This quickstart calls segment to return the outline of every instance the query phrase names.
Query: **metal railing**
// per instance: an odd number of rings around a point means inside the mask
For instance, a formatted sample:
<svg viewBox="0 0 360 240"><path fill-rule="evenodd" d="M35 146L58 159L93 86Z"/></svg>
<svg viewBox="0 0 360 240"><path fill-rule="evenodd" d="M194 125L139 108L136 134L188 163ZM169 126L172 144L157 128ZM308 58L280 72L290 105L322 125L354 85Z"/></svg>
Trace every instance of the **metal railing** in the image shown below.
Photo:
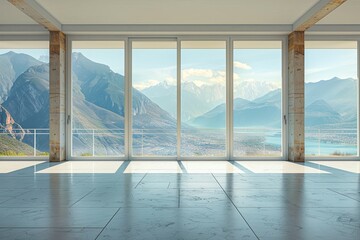
<svg viewBox="0 0 360 240"><path fill-rule="evenodd" d="M351 128L335 129L313 128L305 128L305 150L307 155L320 156L336 156L357 155L357 129Z"/></svg>
<svg viewBox="0 0 360 240"><path fill-rule="evenodd" d="M234 152L234 156L280 156L282 151L282 129L278 128L261 128L234 128L233 137Z"/></svg>
<svg viewBox="0 0 360 240"><path fill-rule="evenodd" d="M306 154L315 156L342 155L357 155L357 129L335 129L305 128L305 134ZM268 154L275 151L281 151L282 135L282 130L274 128L234 128L234 152L237 145L243 148L241 151L246 151L253 152L257 151L263 154ZM34 128L30 129L15 129L10 132L0 128L0 136L7 136L11 138L17 139L33 148L31 149L23 149L24 152L8 151L9 156L17 155L30 156L44 156L48 154L49 129L45 128ZM112 129L92 129L72 129L72 137L80 138L91 151L85 152L86 156L98 156L97 151L97 142L109 143L123 141L125 137L125 130L120 128ZM164 140L163 146L155 146L158 148L169 146L174 146L173 139L176 145L176 129L132 129L133 148L139 150L138 154L146 155L154 142L160 142L159 139L170 139L171 141ZM194 150L198 144L206 149L206 144L201 145L201 141L214 147L218 141L219 148L223 148L224 141L226 141L226 129L197 128L183 128L181 133L184 140L192 138ZM116 137L117 141L108 140ZM0 152L0 155L6 156L6 151L5 154ZM258 145L262 143L262 150ZM255 145L250 144L253 140ZM277 147L281 149L274 149Z"/></svg>
<svg viewBox="0 0 360 240"><path fill-rule="evenodd" d="M80 139L86 146L87 147L91 146L91 151L89 152L85 150L85 151L80 149L80 153L76 155L85 156L89 156L93 157L97 156L96 151L96 141L100 136L104 139L109 138L118 138L120 139L125 137L125 130L120 128L115 128L117 129L73 129L72 132L72 137L73 141L75 136L76 137ZM76 149L78 153L79 151L79 150L75 148L75 150L73 145L73 151L74 153Z"/></svg>
<svg viewBox="0 0 360 240"><path fill-rule="evenodd" d="M31 154L29 149L23 149L20 151L16 149L8 149L8 150L4 152L0 152L0 155L7 156L35 156L33 157L40 156L44 156L48 155L48 151L40 151L39 148L39 137L41 140L45 135L46 139L44 140L46 146L48 147L49 129L45 128L34 128L32 129L14 129L10 131L4 129L0 129L0 136L6 136L15 140L15 139L25 144L30 145L28 146L33 148L32 149Z"/></svg>

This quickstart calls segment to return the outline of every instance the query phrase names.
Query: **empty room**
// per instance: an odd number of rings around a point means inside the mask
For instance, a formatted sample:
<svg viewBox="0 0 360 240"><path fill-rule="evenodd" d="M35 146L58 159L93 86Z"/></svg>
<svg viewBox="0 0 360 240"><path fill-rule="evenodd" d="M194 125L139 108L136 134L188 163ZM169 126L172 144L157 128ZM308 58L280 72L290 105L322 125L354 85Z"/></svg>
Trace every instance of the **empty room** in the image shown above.
<svg viewBox="0 0 360 240"><path fill-rule="evenodd" d="M0 0L0 240L92 240L112 239L147 240L201 240L206 239L227 240L360 240L360 5L360 0L151 0Z"/></svg>

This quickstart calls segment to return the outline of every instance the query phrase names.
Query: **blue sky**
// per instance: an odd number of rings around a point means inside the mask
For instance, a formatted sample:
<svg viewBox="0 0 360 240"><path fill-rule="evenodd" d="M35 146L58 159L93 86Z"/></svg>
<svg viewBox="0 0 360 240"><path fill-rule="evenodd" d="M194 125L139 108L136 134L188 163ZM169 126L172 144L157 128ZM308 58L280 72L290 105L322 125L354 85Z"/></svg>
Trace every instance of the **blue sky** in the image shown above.
<svg viewBox="0 0 360 240"><path fill-rule="evenodd" d="M305 53L305 82L316 82L322 80L326 80L330 79L334 77L344 78L352 78L357 79L357 49L308 49Z"/></svg>
<svg viewBox="0 0 360 240"><path fill-rule="evenodd" d="M48 49L0 49L0 54L3 54L8 52L11 51L18 53L22 53L27 54L39 60L40 58L43 62L44 57L48 57L49 55Z"/></svg>
<svg viewBox="0 0 360 240"><path fill-rule="evenodd" d="M140 90L145 88L165 81L169 84L176 85L176 63L177 65L176 49L134 49L132 53L132 80L134 87Z"/></svg>
<svg viewBox="0 0 360 240"><path fill-rule="evenodd" d="M278 84L280 88L282 75L281 71L282 67L282 57L280 49L234 49L234 78L235 82L238 79L241 83L241 80L248 81L248 80L261 81L266 81Z"/></svg>
<svg viewBox="0 0 360 240"><path fill-rule="evenodd" d="M347 78L357 78L357 49L307 49L306 53L305 66L306 82L314 82L322 80L330 79L334 77ZM164 81L171 83L176 76L176 49L158 49L156 50L133 50L133 80L134 84L143 85ZM279 50L257 49L258 50L239 49L234 51L234 72L239 78L244 80L249 79L265 81L277 81L280 77L281 58ZM212 71L212 77L216 77L219 71L225 70L225 50L220 49L216 50L198 50L194 51L193 50L182 50L182 70L187 69L193 69L187 73L188 79L203 81L210 76ZM124 75L124 49L84 49L78 50L74 49L74 51L81 52L87 57L94 61L109 65L112 70ZM0 49L0 55L9 51L28 54L39 60L48 55L48 49ZM201 72L208 76L201 78L199 75Z"/></svg>

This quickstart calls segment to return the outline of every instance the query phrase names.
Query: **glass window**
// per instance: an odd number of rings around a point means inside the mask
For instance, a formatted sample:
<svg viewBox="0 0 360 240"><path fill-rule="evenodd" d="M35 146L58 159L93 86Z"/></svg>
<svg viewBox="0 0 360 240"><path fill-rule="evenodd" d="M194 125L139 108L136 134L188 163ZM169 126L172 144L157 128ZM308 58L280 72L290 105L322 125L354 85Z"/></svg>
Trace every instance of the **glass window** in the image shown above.
<svg viewBox="0 0 360 240"><path fill-rule="evenodd" d="M47 156L49 152L49 58L48 41L0 41L0 156Z"/></svg>
<svg viewBox="0 0 360 240"><path fill-rule="evenodd" d="M282 156L282 52L281 41L234 41L233 66L233 150L234 157L278 157Z"/></svg>
<svg viewBox="0 0 360 240"><path fill-rule="evenodd" d="M334 157L355 156L358 154L357 149L357 130L358 113L357 108L358 104L357 53L357 42L353 41L307 41L305 45L306 46L305 59L305 152L306 156L330 156Z"/></svg>
<svg viewBox="0 0 360 240"><path fill-rule="evenodd" d="M181 156L186 157L225 157L226 153L226 41L183 41L181 44Z"/></svg>
<svg viewBox="0 0 360 240"><path fill-rule="evenodd" d="M72 156L79 157L124 156L124 128L125 106L124 57L124 42L118 41L72 41L72 132Z"/></svg>
<svg viewBox="0 0 360 240"><path fill-rule="evenodd" d="M134 41L132 44L132 155L141 157L162 156L177 156L177 70L177 45L176 41L147 42L143 41Z"/></svg>

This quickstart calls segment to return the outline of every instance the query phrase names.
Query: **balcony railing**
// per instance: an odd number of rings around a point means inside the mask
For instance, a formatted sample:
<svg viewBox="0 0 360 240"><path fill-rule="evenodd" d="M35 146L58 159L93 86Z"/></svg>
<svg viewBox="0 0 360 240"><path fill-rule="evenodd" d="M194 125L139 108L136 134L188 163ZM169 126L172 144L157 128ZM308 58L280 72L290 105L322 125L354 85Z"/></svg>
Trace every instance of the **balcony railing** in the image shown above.
<svg viewBox="0 0 360 240"><path fill-rule="evenodd" d="M282 130L278 128L234 128L233 137L234 141L233 145L234 157L240 157L244 156L247 157L276 157L281 156L282 152Z"/></svg>
<svg viewBox="0 0 360 240"><path fill-rule="evenodd" d="M306 155L311 156L346 156L357 155L357 129L350 128L346 129L331 129L309 128L305 128L305 147Z"/></svg>
<svg viewBox="0 0 360 240"><path fill-rule="evenodd" d="M2 143L3 145L10 144L5 150L5 146L1 149L0 156L35 156L33 157L42 156L48 156L49 129L43 128L38 128L34 129L15 129L10 132L3 129L0 130L0 136L4 137L5 135L8 139L2 139L8 143ZM16 142L12 143L8 142L12 139L15 141L19 141L29 146L29 148L24 148L16 146Z"/></svg>
<svg viewBox="0 0 360 240"><path fill-rule="evenodd" d="M125 130L120 128L112 129L72 129L72 146L73 156L91 157L102 156L118 156L124 155L123 144L125 136ZM106 146L107 144L107 149L99 146ZM112 149L111 152L107 150ZM79 140L76 142L74 141Z"/></svg>
<svg viewBox="0 0 360 240"><path fill-rule="evenodd" d="M305 128L305 148L307 156L346 156L357 155L357 129L333 129ZM124 149L125 129L72 129L73 149L74 156L89 156L93 157L102 156L118 156L124 155ZM234 156L240 156L244 155L273 156L281 154L282 137L282 133L281 129L268 128L234 128L233 136L234 142ZM176 155L177 133L177 129L132 129L132 147L134 155L143 156L159 155L172 156ZM220 129L184 128L181 130L182 146L182 150L191 152L195 155L213 156L222 155L225 149L226 139L226 129ZM1 149L0 156L44 156L48 155L49 141L49 129L43 128L35 129L15 129L10 133L4 130L0 130L0 136L16 139L29 146L29 148L16 146L15 142L12 144L14 149ZM1 138L5 141L10 141L9 139Z"/></svg>

